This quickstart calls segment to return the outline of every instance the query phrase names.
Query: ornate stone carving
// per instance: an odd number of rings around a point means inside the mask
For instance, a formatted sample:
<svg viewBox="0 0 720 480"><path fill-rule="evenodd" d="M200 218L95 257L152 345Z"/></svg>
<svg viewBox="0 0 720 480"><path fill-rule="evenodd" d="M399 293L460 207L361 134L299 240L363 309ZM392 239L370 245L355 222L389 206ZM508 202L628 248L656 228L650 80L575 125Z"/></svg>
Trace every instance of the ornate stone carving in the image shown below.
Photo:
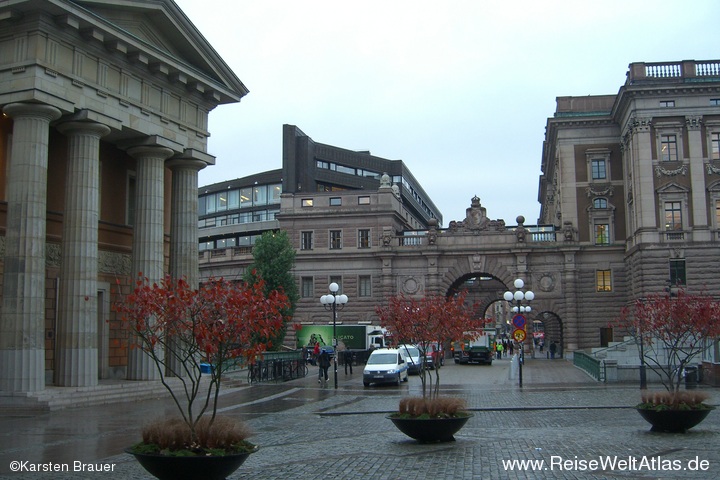
<svg viewBox="0 0 720 480"><path fill-rule="evenodd" d="M656 164L655 171L657 177L666 176L686 175L688 170L687 165L684 164L676 169L670 170L663 167Z"/></svg>
<svg viewBox="0 0 720 480"><path fill-rule="evenodd" d="M540 290L544 292L550 292L554 290L556 281L554 275L550 273L545 273L541 275L538 284Z"/></svg>
<svg viewBox="0 0 720 480"><path fill-rule="evenodd" d="M574 227L571 221L565 221L563 225L563 233L564 241L574 241L577 231Z"/></svg>
<svg viewBox="0 0 720 480"><path fill-rule="evenodd" d="M696 130L701 128L702 126L703 120L701 116L687 116L685 119L686 126L688 130Z"/></svg>
<svg viewBox="0 0 720 480"><path fill-rule="evenodd" d="M409 294L414 294L419 292L421 285L414 277L406 277L402 282L402 292Z"/></svg>
<svg viewBox="0 0 720 480"><path fill-rule="evenodd" d="M485 208L481 206L479 197L475 196L471 199L471 206L466 209L466 218L462 221L451 221L449 225L449 233L477 233L481 231L505 231L505 222L502 220L491 220L487 217Z"/></svg>
<svg viewBox="0 0 720 480"><path fill-rule="evenodd" d="M706 170L708 175L716 174L720 174L720 168L715 166L711 163L706 163Z"/></svg>
<svg viewBox="0 0 720 480"><path fill-rule="evenodd" d="M586 193L588 198L600 196L613 196L614 192L614 185L605 185L603 186L598 186L598 189L594 188L590 186L586 188Z"/></svg>
<svg viewBox="0 0 720 480"><path fill-rule="evenodd" d="M60 267L61 263L61 245L50 243L46 243L46 267Z"/></svg>
<svg viewBox="0 0 720 480"><path fill-rule="evenodd" d="M104 273L123 275L131 275L131 259L130 255L122 254L114 252L99 251L98 264L98 271Z"/></svg>

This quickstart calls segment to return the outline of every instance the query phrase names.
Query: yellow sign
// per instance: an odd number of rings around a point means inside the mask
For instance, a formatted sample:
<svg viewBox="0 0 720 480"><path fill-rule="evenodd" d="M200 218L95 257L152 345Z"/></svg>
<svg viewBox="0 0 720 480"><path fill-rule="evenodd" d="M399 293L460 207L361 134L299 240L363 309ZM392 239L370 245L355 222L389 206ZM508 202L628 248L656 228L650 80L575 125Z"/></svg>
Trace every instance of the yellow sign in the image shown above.
<svg viewBox="0 0 720 480"><path fill-rule="evenodd" d="M526 332L522 329L515 329L513 332L513 338L519 343L521 343L525 341L526 337Z"/></svg>

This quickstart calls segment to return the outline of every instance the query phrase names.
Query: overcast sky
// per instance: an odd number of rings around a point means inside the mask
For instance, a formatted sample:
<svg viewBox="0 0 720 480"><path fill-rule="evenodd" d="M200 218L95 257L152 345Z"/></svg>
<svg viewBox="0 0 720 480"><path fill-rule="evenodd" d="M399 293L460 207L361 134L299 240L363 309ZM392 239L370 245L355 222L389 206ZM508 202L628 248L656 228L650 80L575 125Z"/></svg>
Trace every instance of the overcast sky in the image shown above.
<svg viewBox="0 0 720 480"><path fill-rule="evenodd" d="M613 94L623 85L629 63L720 59L720 4L717 0L671 1L567 1L391 0L354 2L337 0L175 0L180 7L250 91L239 104L218 106L210 115L208 152L216 157L216 165L200 171L201 186L282 167L282 124L295 124L315 141L351 150L368 150L378 157L403 160L442 213L444 227L452 220L462 220L473 196L478 195L491 220L501 218L513 226L518 215L525 215L527 224L535 224L539 215L538 190L545 127L556 108L556 97Z"/></svg>

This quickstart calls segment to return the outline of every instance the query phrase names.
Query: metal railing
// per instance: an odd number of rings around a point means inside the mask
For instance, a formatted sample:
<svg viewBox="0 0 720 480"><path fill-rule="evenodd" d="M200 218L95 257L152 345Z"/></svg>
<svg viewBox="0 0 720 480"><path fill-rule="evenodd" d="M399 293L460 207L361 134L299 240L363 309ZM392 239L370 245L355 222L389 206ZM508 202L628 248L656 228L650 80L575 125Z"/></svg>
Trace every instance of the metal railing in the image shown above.
<svg viewBox="0 0 720 480"><path fill-rule="evenodd" d="M573 354L573 365L583 370L596 380L600 382L605 382L606 377L605 370L605 364L603 360L599 360L590 355L581 351L575 351Z"/></svg>

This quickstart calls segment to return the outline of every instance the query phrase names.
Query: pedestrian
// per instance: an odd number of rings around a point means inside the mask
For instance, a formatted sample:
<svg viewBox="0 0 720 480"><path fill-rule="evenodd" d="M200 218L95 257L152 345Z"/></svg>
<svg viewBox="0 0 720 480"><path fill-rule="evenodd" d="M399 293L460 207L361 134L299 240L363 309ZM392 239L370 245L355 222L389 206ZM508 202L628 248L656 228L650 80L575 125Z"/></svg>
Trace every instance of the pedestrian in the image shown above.
<svg viewBox="0 0 720 480"><path fill-rule="evenodd" d="M328 374L328 370L330 366L330 357L327 351L323 349L320 352L317 358L317 362L319 370L319 374L318 382L322 384L324 381L326 385L329 378Z"/></svg>
<svg viewBox="0 0 720 480"><path fill-rule="evenodd" d="M314 345L313 351L312 364L317 365L317 360L320 353L320 346L319 342L316 341Z"/></svg>
<svg viewBox="0 0 720 480"><path fill-rule="evenodd" d="M553 341L550 345L550 347L549 347L551 359L554 359L557 349L557 345L555 341Z"/></svg>
<svg viewBox="0 0 720 480"><path fill-rule="evenodd" d="M514 352L514 341L511 341L508 343L509 355L512 356Z"/></svg>
<svg viewBox="0 0 720 480"><path fill-rule="evenodd" d="M344 352L344 356L345 374L348 374L348 368L351 375L353 373L352 366L353 368L352 362L353 364L353 352L350 350L346 348Z"/></svg>
<svg viewBox="0 0 720 480"><path fill-rule="evenodd" d="M503 351L503 347L502 342L498 342L496 343L497 359L501 359L502 357Z"/></svg>

